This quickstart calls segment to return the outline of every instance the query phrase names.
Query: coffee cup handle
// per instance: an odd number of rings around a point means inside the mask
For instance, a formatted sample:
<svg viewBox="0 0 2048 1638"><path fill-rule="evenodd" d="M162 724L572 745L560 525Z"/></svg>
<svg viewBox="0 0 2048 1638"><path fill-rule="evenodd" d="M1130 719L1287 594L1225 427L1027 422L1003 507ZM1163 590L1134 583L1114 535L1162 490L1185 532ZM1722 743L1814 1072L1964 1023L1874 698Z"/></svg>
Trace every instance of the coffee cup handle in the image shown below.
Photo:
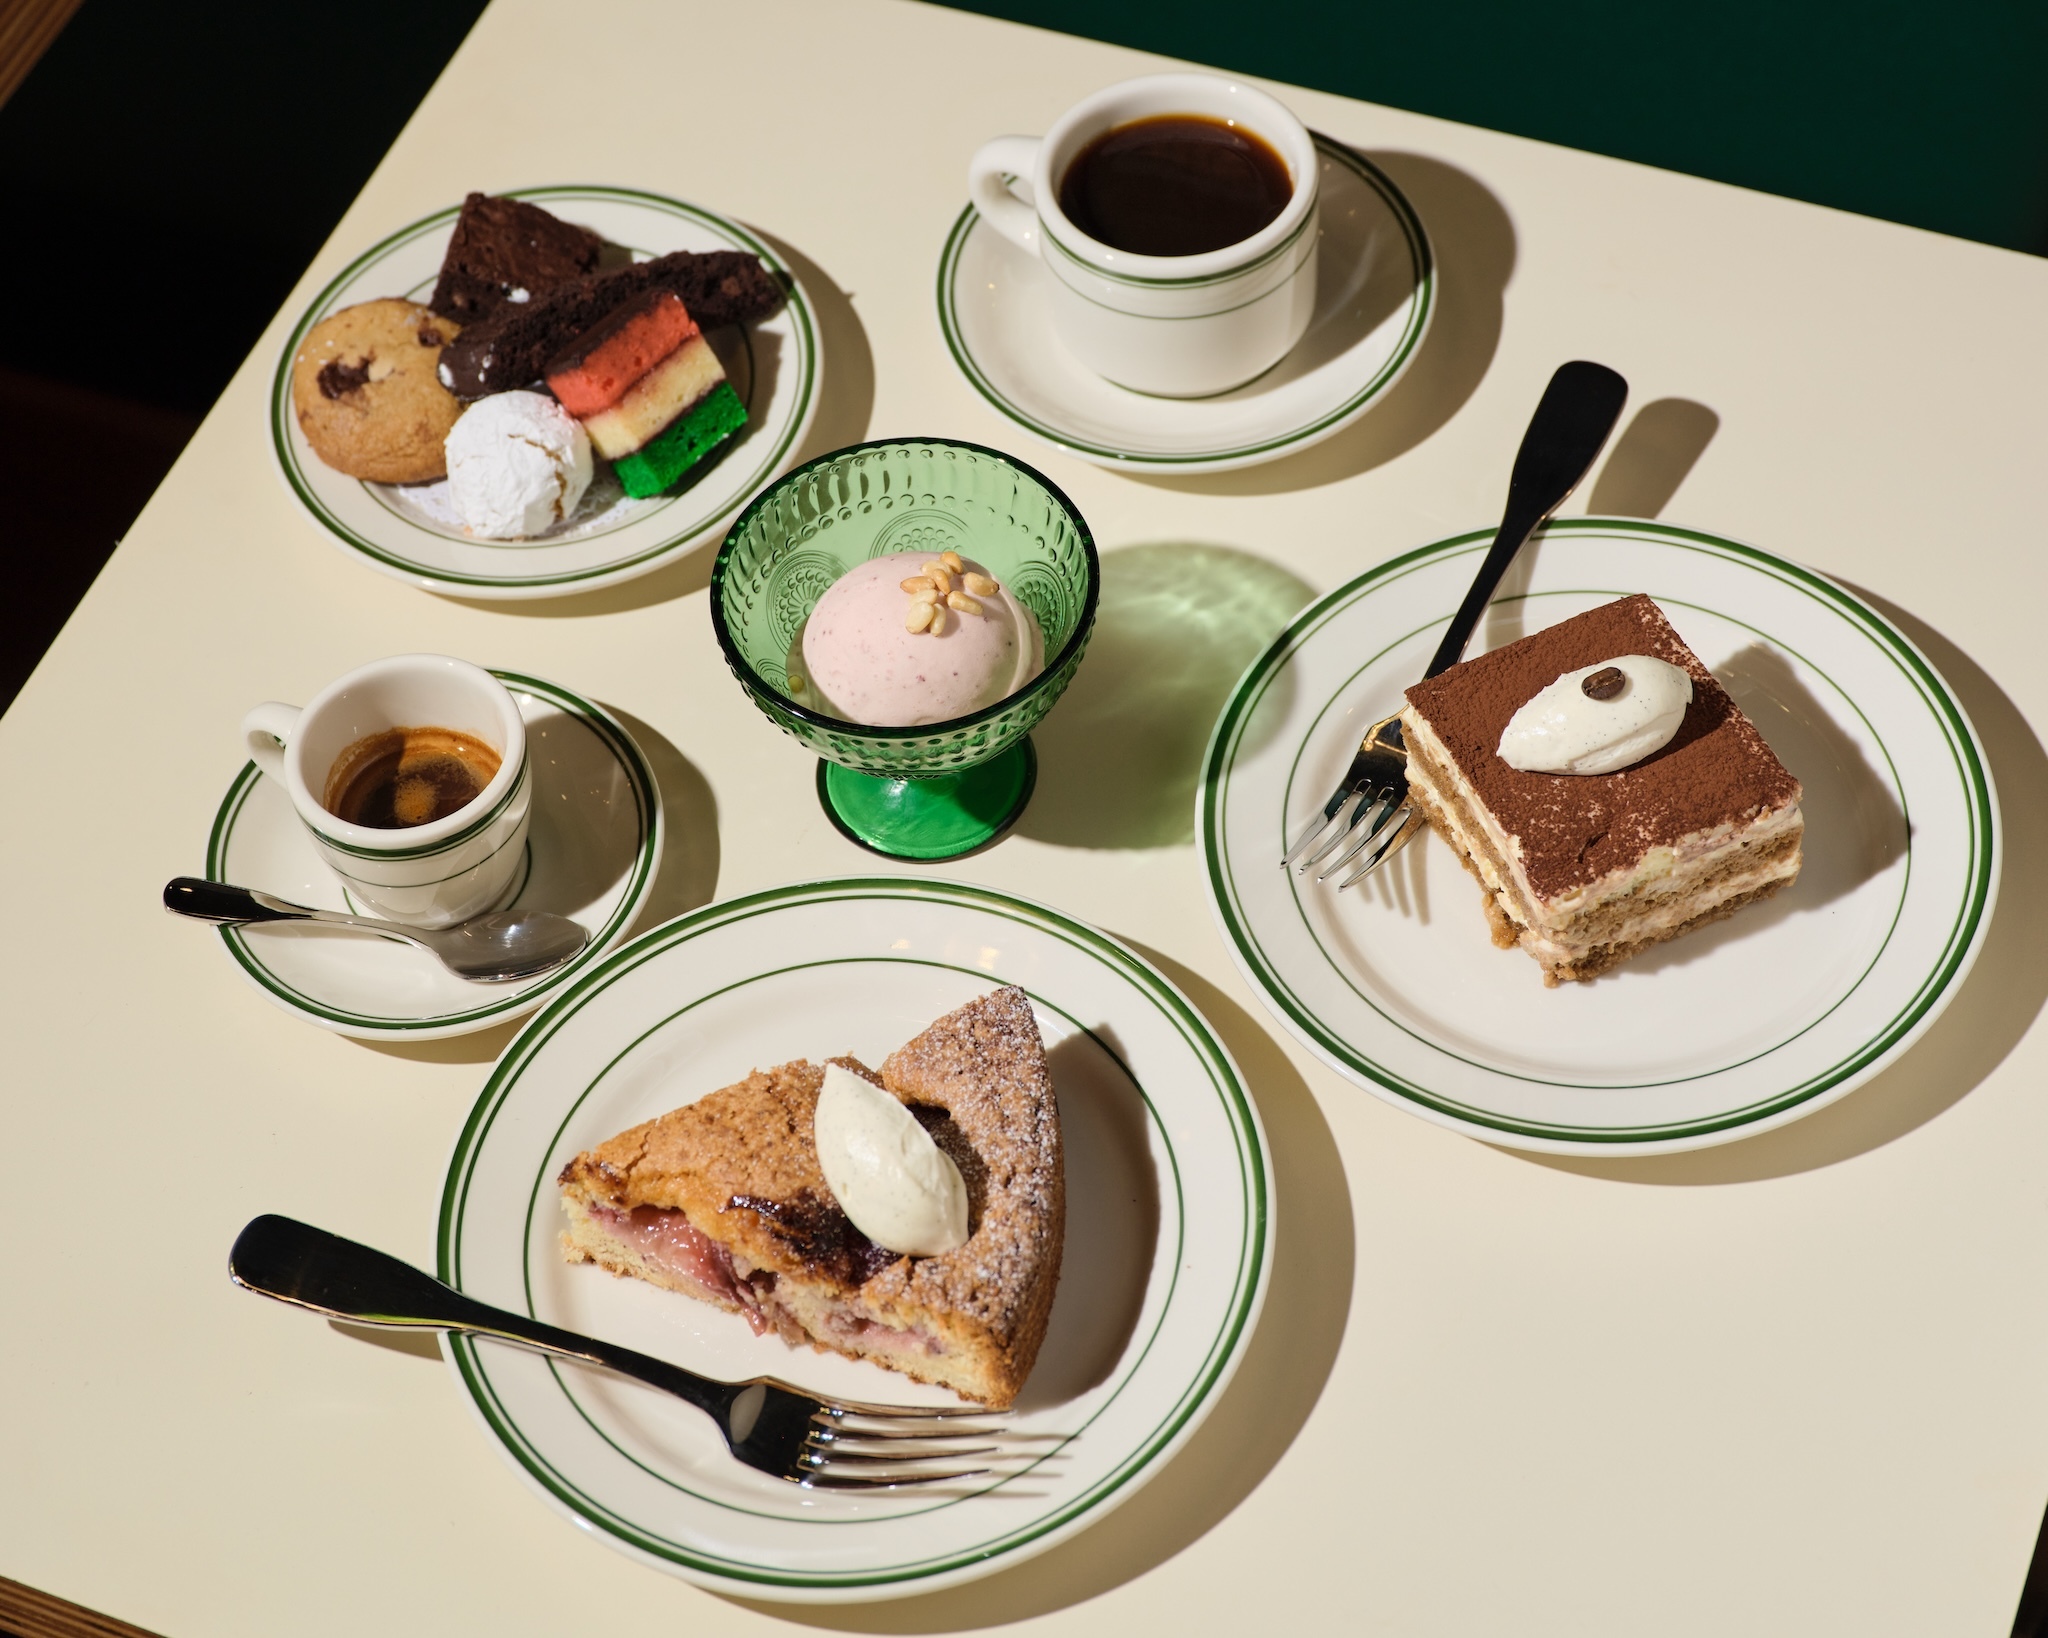
<svg viewBox="0 0 2048 1638"><path fill-rule="evenodd" d="M281 784L285 783L284 752L301 712L300 708L273 701L256 706L245 716L242 726L248 755L260 771Z"/></svg>
<svg viewBox="0 0 2048 1638"><path fill-rule="evenodd" d="M1004 135L982 145L969 164L969 199L984 218L1003 235L1034 256L1038 253L1039 222L1032 198L1031 178L1042 138Z"/></svg>

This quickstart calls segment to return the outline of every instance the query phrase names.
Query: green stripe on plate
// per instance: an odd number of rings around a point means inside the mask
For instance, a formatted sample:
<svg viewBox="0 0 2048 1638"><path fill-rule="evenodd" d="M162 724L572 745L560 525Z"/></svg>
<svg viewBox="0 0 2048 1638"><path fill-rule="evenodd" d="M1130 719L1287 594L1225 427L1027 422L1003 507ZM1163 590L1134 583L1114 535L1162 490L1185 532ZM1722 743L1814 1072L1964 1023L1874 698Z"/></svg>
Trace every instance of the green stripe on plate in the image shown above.
<svg viewBox="0 0 2048 1638"><path fill-rule="evenodd" d="M572 571L523 574L470 574L423 563L389 544L371 540L344 523L318 497L302 469L292 437L291 365L308 331L329 312L341 294L369 268L426 234L447 228L460 209L451 206L391 234L357 257L329 282L304 312L282 349L273 381L270 418L273 450L287 484L312 517L346 546L390 568L452 587L489 588L574 587L598 578L615 576L709 532L734 514L786 457L806 419L817 386L817 339L814 315L789 269L762 240L731 220L689 204L647 191L597 185L557 185L504 191L506 195L536 202L628 202L686 220L724 236L731 247L755 253L770 271L785 275L786 307L794 322L798 379L792 411L780 434L726 503L665 536L660 542L606 563ZM620 527L643 522L653 513L689 499L690 490L632 514ZM386 515L416 533L445 538L384 506Z"/></svg>
<svg viewBox="0 0 2048 1638"><path fill-rule="evenodd" d="M1251 932L1228 855L1222 816L1238 747L1257 704L1305 641L1361 597L1443 558L1480 550L1493 531L1474 531L1409 551L1367 571L1304 610L1247 671L1218 721L1204 765L1201 820L1211 894L1234 948L1276 1007L1327 1055L1364 1079L1437 1113L1501 1133L1620 1146L1732 1130L1798 1105L1836 1087L1885 1055L1927 1016L1963 964L1978 935L1991 892L1994 818L1989 782L1967 720L1933 669L1891 624L1837 584L1769 552L1699 531L1631 520L1556 519L1544 527L1547 534L1631 535L1683 550L1734 559L1799 591L1851 621L1912 685L1938 724L1968 798L1967 886L1947 936L1913 995L1881 1029L1828 1069L1752 1103L1697 1120L1623 1127L1599 1127L1503 1118L1395 1074L1340 1037L1280 974ZM1500 1075L1508 1072L1462 1056L1391 1018L1354 984L1310 929L1311 940L1345 985L1393 1027L1450 1058ZM1883 752L1902 811L1907 803L1902 781L1880 734L1850 697L1839 688ZM1590 1088L1593 1084L1514 1076L1527 1083ZM1891 940L1890 931L1858 982L1859 986ZM1733 624L1757 630L1720 610L1706 611ZM1739 1066L1733 1063L1683 1079L1703 1078ZM1759 632L1788 653L1798 652L1776 636ZM1298 748L1288 778L1290 790L1303 752ZM1909 833L1905 855L1909 882L1912 846ZM1825 1012L1790 1039L1819 1024Z"/></svg>
<svg viewBox="0 0 2048 1638"><path fill-rule="evenodd" d="M967 1548L925 1559L860 1571L792 1573L777 1566L731 1559L664 1538L596 1501L557 1471L523 1433L494 1390L474 1348L463 1338L451 1340L458 1371L482 1415L526 1473L566 1508L638 1550L660 1560L741 1583L815 1589L912 1583L997 1559L1079 1519L1140 1474L1177 1437L1234 1357L1256 1303L1265 1267L1269 1213L1263 1152L1248 1098L1223 1051L1191 1004L1145 962L1105 935L1044 906L968 884L875 877L790 885L713 905L643 934L608 957L533 1017L503 1055L468 1117L450 1160L439 1221L436 1264L441 1279L461 1288L463 1219L473 1170L493 1123L527 1065L572 1016L625 974L674 946L728 925L803 904L838 900L948 902L1014 921L1050 935L1122 977L1158 1009L1204 1066L1226 1116L1238 1163L1244 1230L1223 1321L1189 1384L1131 1454L1086 1492L1046 1516ZM1177 1161L1174 1176L1180 1224L1186 1221Z"/></svg>
<svg viewBox="0 0 2048 1638"><path fill-rule="evenodd" d="M1176 469L1269 454L1314 441L1317 435L1359 413L1389 386L1406 366L1432 316L1436 295L1436 275L1427 238L1416 212L1390 178L1360 154L1318 134L1316 146L1327 157L1349 169L1381 197L1400 226L1416 280L1407 321L1390 358L1372 378L1340 404L1285 434L1245 444L1171 455L1122 449L1098 443L1045 423L1005 396L975 360L962 335L954 293L960 256L980 216L973 205L965 207L953 225L941 255L937 276L938 316L944 340L960 372L992 407L1029 432L1067 450L1134 468Z"/></svg>

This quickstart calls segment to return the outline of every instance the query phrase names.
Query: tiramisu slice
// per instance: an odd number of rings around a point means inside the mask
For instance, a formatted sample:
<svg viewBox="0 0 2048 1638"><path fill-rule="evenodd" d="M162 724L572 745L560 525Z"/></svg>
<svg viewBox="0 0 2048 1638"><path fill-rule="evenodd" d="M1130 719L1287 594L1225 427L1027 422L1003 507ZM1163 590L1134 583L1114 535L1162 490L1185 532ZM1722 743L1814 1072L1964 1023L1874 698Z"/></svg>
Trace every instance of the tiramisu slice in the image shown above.
<svg viewBox="0 0 2048 1638"><path fill-rule="evenodd" d="M1797 877L1803 832L1800 785L1649 597L1638 594L1595 609L1455 667L1408 690L1402 721L1413 802L1482 882L1495 945L1523 947L1538 961L1547 984L1593 977L1643 950L1767 897Z"/></svg>
<svg viewBox="0 0 2048 1638"><path fill-rule="evenodd" d="M800 1060L761 1072L617 1136L570 1161L561 1174L565 1254L737 1312L760 1334L868 1360L993 1406L1010 1404L1037 1358L1058 1280L1064 1232L1064 1172L1057 1106L1035 1019L1023 991L1006 987L948 1014L885 1060L879 1076L851 1059L831 1059L905 1106L957 1171L966 1195L964 1244L934 1255L905 1254L877 1244L856 1226L828 1184L813 1129L829 1068Z"/></svg>

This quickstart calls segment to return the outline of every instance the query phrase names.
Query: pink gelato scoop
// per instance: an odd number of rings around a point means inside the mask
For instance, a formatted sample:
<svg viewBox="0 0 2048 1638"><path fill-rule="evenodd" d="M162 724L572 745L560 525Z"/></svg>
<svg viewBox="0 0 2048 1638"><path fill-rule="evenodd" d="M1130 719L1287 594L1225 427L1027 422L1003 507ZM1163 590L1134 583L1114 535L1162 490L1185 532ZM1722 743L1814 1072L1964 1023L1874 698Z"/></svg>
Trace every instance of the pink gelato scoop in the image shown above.
<svg viewBox="0 0 2048 1638"><path fill-rule="evenodd" d="M1033 615L1001 585L994 593L969 594L980 614L942 606L938 632L906 628L914 600L901 583L919 576L933 554L912 551L870 560L849 570L829 587L810 614L801 636L802 675L807 676L812 708L867 726L909 726L937 723L970 714L1016 693L1043 668L1043 639ZM980 563L963 558L964 572L995 580Z"/></svg>

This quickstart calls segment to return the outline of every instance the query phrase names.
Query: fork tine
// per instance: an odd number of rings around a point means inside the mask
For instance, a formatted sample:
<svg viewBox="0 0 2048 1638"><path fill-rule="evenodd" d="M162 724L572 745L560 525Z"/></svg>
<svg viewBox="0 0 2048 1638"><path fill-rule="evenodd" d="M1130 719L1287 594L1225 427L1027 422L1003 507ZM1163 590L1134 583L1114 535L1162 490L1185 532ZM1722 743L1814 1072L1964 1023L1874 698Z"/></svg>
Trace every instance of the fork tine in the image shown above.
<svg viewBox="0 0 2048 1638"><path fill-rule="evenodd" d="M873 1477L826 1473L812 1473L796 1479L796 1483L805 1488L848 1490L877 1490L962 1481L988 1475L989 1469L976 1469L963 1472L895 1477Z"/></svg>
<svg viewBox="0 0 2048 1638"><path fill-rule="evenodd" d="M843 1464L871 1467L935 1464L940 1462L964 1460L996 1453L997 1446L985 1446L900 1453L876 1453L844 1450L835 1446L828 1449L807 1446L807 1452L815 1457L819 1466L837 1466Z"/></svg>
<svg viewBox="0 0 2048 1638"><path fill-rule="evenodd" d="M929 1427L923 1431L914 1427L844 1427L838 1423L819 1423L812 1421L817 1430L811 1437L823 1436L828 1444L851 1440L860 1443L921 1443L926 1439L993 1439L1011 1434L1007 1427Z"/></svg>
<svg viewBox="0 0 2048 1638"><path fill-rule="evenodd" d="M1352 792L1331 824L1326 837L1316 849L1301 860L1297 867L1298 873L1304 874L1313 869L1334 850L1341 847L1370 800L1368 792L1363 788Z"/></svg>
<svg viewBox="0 0 2048 1638"><path fill-rule="evenodd" d="M1320 884L1345 869L1381 832L1388 821L1401 807L1399 796L1391 787L1384 787L1372 793L1368 803L1359 810L1347 838L1356 837L1346 849L1323 868L1316 879Z"/></svg>
<svg viewBox="0 0 2048 1638"><path fill-rule="evenodd" d="M833 1401L817 1401L817 1414L836 1418L850 1415L896 1421L911 1421L988 1416L1000 1413L988 1405L922 1406L885 1405L845 1400ZM803 1390L785 1389L791 1392L802 1394Z"/></svg>
<svg viewBox="0 0 2048 1638"><path fill-rule="evenodd" d="M1415 827L1409 822L1414 817L1413 812L1404 808L1402 822L1393 827L1384 840L1353 872L1336 886L1340 892L1356 884L1387 858L1397 851L1413 835Z"/></svg>
<svg viewBox="0 0 2048 1638"><path fill-rule="evenodd" d="M1296 865L1309 850L1335 827L1340 837L1347 822L1347 811L1359 793L1348 788L1341 791L1306 824L1281 861L1283 870Z"/></svg>

